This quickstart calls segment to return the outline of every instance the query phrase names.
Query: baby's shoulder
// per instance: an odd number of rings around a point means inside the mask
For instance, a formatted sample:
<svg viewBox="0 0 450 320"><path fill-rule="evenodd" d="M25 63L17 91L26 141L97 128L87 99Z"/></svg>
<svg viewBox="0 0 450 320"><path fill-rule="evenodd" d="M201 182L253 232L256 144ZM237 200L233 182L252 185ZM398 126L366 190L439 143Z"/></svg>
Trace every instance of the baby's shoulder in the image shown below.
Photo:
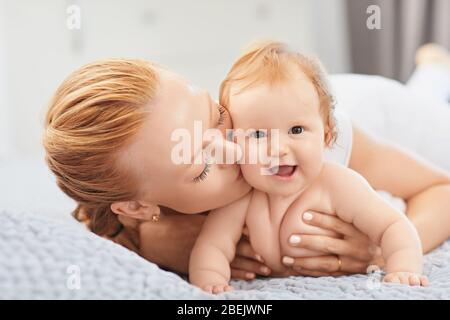
<svg viewBox="0 0 450 320"><path fill-rule="evenodd" d="M334 189L336 188L349 187L357 182L359 183L362 180L364 180L360 174L349 168L338 163L333 162L329 161L325 161L320 174L318 181L322 187Z"/></svg>
<svg viewBox="0 0 450 320"><path fill-rule="evenodd" d="M320 175L321 178L333 177L338 175L342 175L344 176L348 174L352 170L345 166L341 164L331 161L324 161Z"/></svg>
<svg viewBox="0 0 450 320"><path fill-rule="evenodd" d="M353 175L357 174L356 172L349 168L338 163L330 161L325 161L323 165L318 178L317 181L320 186L326 189L334 187L337 185L344 183L352 178Z"/></svg>

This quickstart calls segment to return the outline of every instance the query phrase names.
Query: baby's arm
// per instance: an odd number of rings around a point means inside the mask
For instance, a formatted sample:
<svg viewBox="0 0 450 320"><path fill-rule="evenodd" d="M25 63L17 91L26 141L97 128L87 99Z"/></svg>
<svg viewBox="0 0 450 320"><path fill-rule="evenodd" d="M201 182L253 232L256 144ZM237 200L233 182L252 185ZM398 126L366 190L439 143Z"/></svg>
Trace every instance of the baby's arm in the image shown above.
<svg viewBox="0 0 450 320"><path fill-rule="evenodd" d="M202 229L191 253L189 265L189 279L191 283L211 293L218 293L233 289L228 285L230 278L230 264L235 255L236 246L242 234L242 230L244 226L248 205L250 201L251 193L237 201L225 207L211 211L202 227Z"/></svg>
<svg viewBox="0 0 450 320"><path fill-rule="evenodd" d="M350 169L337 165L326 165L326 171L331 170L324 175L330 188L330 194L336 214L342 219L353 224L360 230L369 236L371 240L381 245L383 256L386 262L386 273L384 281L404 283L414 285L427 284L426 277L421 277L422 269L422 250L420 240L414 227L404 214L397 211L386 202L374 191L363 177Z"/></svg>

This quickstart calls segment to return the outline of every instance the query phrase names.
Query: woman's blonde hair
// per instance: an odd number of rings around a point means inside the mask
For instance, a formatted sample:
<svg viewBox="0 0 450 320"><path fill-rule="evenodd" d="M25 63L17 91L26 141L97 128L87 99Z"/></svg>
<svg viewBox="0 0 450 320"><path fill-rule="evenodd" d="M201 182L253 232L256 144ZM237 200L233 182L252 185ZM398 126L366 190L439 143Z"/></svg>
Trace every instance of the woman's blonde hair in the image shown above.
<svg viewBox="0 0 450 320"><path fill-rule="evenodd" d="M132 200L136 193L136 185L132 174L119 165L118 154L140 128L146 115L145 107L155 96L158 83L158 74L156 65L144 60L130 59L108 59L87 64L69 75L59 87L51 100L45 120L45 129L43 141L46 152L46 160L49 167L56 176L58 186L70 197L79 203L73 214L76 219L85 223L92 231L101 236L114 237L123 227L116 214L112 212L110 207L113 202Z"/></svg>
<svg viewBox="0 0 450 320"><path fill-rule="evenodd" d="M235 92L237 94L257 84L264 83L274 84L280 81L291 79L296 66L305 74L312 83L317 91L320 103L320 110L325 126L325 135L324 140L327 146L331 146L336 139L337 134L335 121L333 113L335 103L332 95L330 91L324 68L318 60L291 50L288 46L280 42L272 41L264 41L252 44L236 61L221 84L220 89L220 104L225 107L229 107L231 85L238 85L239 90Z"/></svg>

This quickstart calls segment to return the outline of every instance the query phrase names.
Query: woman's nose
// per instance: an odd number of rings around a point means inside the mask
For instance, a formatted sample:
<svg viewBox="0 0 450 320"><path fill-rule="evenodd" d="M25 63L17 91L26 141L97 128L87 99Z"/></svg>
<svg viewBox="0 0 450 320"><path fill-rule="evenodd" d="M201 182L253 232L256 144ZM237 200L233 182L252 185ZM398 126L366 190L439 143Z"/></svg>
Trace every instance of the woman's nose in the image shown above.
<svg viewBox="0 0 450 320"><path fill-rule="evenodd" d="M242 158L243 154L241 147L237 144L231 141L224 139L216 139L214 142L214 150L215 148L214 157L214 161L216 165L223 166L235 164Z"/></svg>

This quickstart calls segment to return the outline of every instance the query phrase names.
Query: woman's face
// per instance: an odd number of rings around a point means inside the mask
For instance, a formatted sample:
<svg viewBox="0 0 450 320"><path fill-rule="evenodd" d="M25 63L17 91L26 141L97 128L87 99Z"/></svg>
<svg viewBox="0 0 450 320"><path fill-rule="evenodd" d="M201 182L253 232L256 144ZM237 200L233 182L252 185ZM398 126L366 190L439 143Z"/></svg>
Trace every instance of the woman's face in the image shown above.
<svg viewBox="0 0 450 320"><path fill-rule="evenodd" d="M197 213L221 207L239 199L249 191L250 187L242 177L239 166L235 164L207 164L201 156L207 147L211 147L211 142L201 138L200 143L195 143L194 130L199 137L208 129L217 128L221 134L214 141L215 153L222 151L227 154L237 155L239 150L237 145L225 139L225 130L232 127L231 119L226 111L213 101L206 91L196 89L181 77L163 69L160 73L160 82L156 98L148 106L148 115L141 129L121 155L121 163L128 172L132 172L138 184L139 200L144 200L185 213ZM184 164L177 164L174 158L177 148L180 144L180 140L173 140L174 133L180 133L180 128L182 133L190 137L189 144L192 157L202 161L190 161Z"/></svg>

